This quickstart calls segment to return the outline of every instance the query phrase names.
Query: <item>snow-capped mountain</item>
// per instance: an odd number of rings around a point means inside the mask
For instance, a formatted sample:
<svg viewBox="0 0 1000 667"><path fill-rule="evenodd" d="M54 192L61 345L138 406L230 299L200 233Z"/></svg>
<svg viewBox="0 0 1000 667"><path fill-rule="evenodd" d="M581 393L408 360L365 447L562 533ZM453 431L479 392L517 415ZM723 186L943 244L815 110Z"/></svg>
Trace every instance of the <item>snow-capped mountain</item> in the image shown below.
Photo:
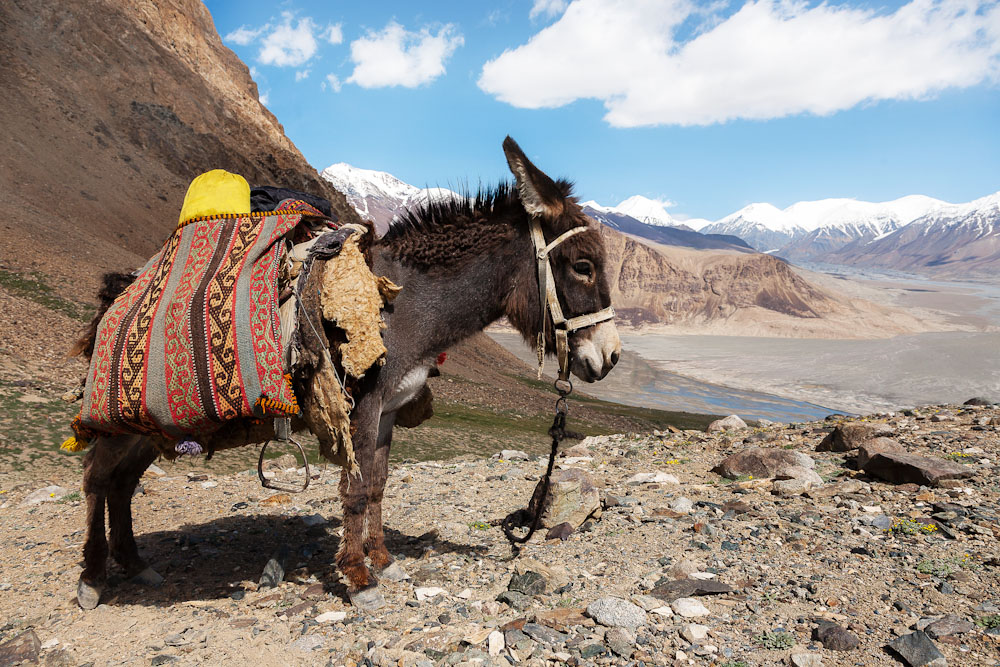
<svg viewBox="0 0 1000 667"><path fill-rule="evenodd" d="M609 213L628 216L644 224L663 227L674 227L683 224L674 220L666 210L666 203L661 201L653 200L640 195L635 195L624 200L616 206L603 206L592 200L581 203L584 208L588 207L600 213Z"/></svg>
<svg viewBox="0 0 1000 667"><path fill-rule="evenodd" d="M1000 271L1000 192L964 204L944 204L908 223L867 243L853 243L820 258L823 262L878 268L884 268L960 276L981 273L995 278Z"/></svg>
<svg viewBox="0 0 1000 667"><path fill-rule="evenodd" d="M732 236L700 233L691 229L680 226L647 223L620 211L618 207L605 207L591 201L581 204L585 213L602 224L626 234L643 238L665 245L702 249L717 249L734 250L742 252L753 252L751 248L739 238Z"/></svg>
<svg viewBox="0 0 1000 667"><path fill-rule="evenodd" d="M384 234L393 218L400 210L412 206L417 206L428 201L462 196L445 188L426 188L422 189L406 183L386 172L358 168L346 163L337 163L323 170L321 176L344 194L349 202L362 217L372 219L379 234Z"/></svg>
<svg viewBox="0 0 1000 667"><path fill-rule="evenodd" d="M705 232L732 234L738 236L757 249L766 252L773 252L793 260L809 260L836 250L851 243L866 242L890 233L920 217L947 206L946 202L920 195L914 195L887 202L876 203L840 198L798 202L782 210L767 203L754 203L701 229Z"/></svg>

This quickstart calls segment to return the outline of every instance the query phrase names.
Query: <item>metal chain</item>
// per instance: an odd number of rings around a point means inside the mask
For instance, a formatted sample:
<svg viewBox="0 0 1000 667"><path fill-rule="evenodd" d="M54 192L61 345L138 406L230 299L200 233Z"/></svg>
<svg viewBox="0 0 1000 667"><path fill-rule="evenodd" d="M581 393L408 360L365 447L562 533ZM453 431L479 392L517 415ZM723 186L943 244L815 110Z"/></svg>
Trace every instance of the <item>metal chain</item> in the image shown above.
<svg viewBox="0 0 1000 667"><path fill-rule="evenodd" d="M520 553L520 544L528 543L539 526L551 485L551 477L559 445L567 436L566 428L566 419L568 415L568 397L574 388L570 380L557 380L554 385L559 397L555 403L555 415L548 432L552 439L547 468L540 486L540 493L536 490L528 504L528 508L515 511L506 516L501 523L502 529L512 548L512 558L516 558ZM521 538L514 534L513 529L530 523L528 533Z"/></svg>

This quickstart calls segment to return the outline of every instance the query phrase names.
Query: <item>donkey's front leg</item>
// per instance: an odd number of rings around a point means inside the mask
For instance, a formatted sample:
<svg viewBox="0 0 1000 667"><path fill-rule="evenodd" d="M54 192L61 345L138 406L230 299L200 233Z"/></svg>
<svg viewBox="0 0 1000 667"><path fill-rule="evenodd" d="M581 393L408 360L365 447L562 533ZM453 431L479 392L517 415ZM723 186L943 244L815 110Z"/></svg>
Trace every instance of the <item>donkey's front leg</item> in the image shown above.
<svg viewBox="0 0 1000 667"><path fill-rule="evenodd" d="M388 466L395 412L381 415L376 451L372 459L371 473L365 472L368 484L368 504L365 525L366 532L364 546L372 567L380 572L394 562L385 545L384 530L382 519L382 505L384 490L388 474Z"/></svg>
<svg viewBox="0 0 1000 667"><path fill-rule="evenodd" d="M376 581L366 566L363 545L365 530L364 526L368 507L368 487L371 476L377 441L378 423L382 402L370 391L362 395L355 409L353 422L356 428L353 440L355 454L361 474L352 476L346 467L342 470L340 488L343 511L343 535L337 557L337 564L348 585L348 592L354 605L371 612L384 605L384 600L375 587Z"/></svg>

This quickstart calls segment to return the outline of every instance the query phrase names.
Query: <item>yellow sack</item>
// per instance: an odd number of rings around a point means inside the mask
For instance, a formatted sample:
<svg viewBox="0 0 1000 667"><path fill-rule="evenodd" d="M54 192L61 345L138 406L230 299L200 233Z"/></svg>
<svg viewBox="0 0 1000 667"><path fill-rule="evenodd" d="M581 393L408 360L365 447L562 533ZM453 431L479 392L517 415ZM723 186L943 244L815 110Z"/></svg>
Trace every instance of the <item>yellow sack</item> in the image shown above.
<svg viewBox="0 0 1000 667"><path fill-rule="evenodd" d="M251 212L250 187L244 177L218 168L201 174L192 181L185 196L179 219L179 226L192 219L229 214L245 215Z"/></svg>

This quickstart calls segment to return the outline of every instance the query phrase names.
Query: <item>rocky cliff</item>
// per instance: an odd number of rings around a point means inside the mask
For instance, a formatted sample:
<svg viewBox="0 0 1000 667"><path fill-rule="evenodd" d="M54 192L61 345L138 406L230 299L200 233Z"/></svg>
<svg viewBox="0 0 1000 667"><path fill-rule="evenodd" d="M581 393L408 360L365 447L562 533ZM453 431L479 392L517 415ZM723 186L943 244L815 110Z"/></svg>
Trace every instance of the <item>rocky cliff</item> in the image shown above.
<svg viewBox="0 0 1000 667"><path fill-rule="evenodd" d="M0 200L6 212L0 264L10 273L38 272L48 277L60 293L88 301L100 272L136 265L156 250L173 227L189 180L202 171L219 167L242 174L253 184L280 184L325 195L342 218L356 219L342 195L322 179L287 138L275 117L261 104L248 68L222 43L207 8L197 0L9 0L0 6L0 32L4 55L0 75L0 114L5 126L0 138Z"/></svg>
<svg viewBox="0 0 1000 667"><path fill-rule="evenodd" d="M650 243L601 227L608 253L608 274L612 287L612 299L620 321L636 326L665 325L677 333L695 332L732 335L796 336L841 338L891 336L899 333L926 330L927 325L911 315L898 310L824 290L805 279L789 264L771 255L718 251L702 251Z"/></svg>

